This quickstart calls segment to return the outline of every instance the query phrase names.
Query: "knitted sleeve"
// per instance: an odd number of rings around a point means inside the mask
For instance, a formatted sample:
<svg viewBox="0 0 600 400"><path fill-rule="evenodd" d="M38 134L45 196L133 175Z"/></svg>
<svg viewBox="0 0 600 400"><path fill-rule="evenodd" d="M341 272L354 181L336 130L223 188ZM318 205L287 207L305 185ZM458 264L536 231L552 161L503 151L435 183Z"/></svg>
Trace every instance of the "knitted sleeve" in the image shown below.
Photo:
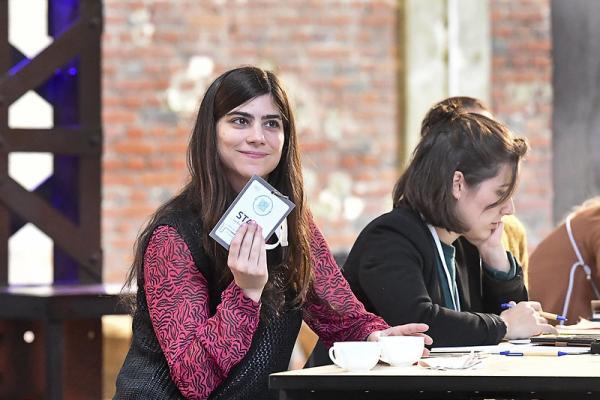
<svg viewBox="0 0 600 400"><path fill-rule="evenodd" d="M363 305L354 295L334 259L322 234L312 220L310 226L310 240L311 260L314 272L314 291L317 297L308 302L304 309L304 320L317 334L322 340L326 347L330 347L334 341L364 341L373 331L386 329L390 327L379 317L366 311Z"/></svg>
<svg viewBox="0 0 600 400"><path fill-rule="evenodd" d="M151 321L158 340L169 366L171 378L185 397L191 399L205 399L227 376L229 371L246 355L259 322L260 304L244 296L240 288L233 281L222 294L222 303L217 307L215 315L209 317L209 291L206 279L195 266L191 253L185 242L174 228L160 225L153 233L144 256L144 286Z"/></svg>

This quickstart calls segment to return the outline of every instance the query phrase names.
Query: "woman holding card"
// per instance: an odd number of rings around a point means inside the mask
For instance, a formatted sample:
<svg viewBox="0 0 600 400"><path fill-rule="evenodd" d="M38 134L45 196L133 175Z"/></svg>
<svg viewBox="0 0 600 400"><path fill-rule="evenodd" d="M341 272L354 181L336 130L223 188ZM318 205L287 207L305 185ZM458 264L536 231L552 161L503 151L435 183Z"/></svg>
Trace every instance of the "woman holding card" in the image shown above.
<svg viewBox="0 0 600 400"><path fill-rule="evenodd" d="M410 324L391 328L380 318L367 312L354 296L341 274L305 203L298 146L293 115L285 93L274 74L254 67L242 67L224 73L211 84L202 101L188 150L191 179L179 194L159 208L139 237L129 282L137 282L138 288L131 347L117 380L117 398L163 399L168 398L275 398L267 389L268 374L286 369L302 318L329 344L335 341L374 340L383 335L422 335L427 328L426 324ZM209 235L247 182L254 175L264 178L275 190L277 195L286 196L295 206L287 218L287 229L279 229L278 247L265 243L262 228L253 221L241 224L227 250Z"/></svg>
<svg viewBox="0 0 600 400"><path fill-rule="evenodd" d="M507 252L501 242L502 218L514 212L512 196L516 186L520 161L527 151L527 144L522 138L514 137L504 125L487 117L450 104L438 104L429 111L422 124L422 137L407 168L396 184L393 195L394 209L375 219L360 234L351 251L344 266L344 273L353 291L369 311L376 313L392 325L414 320L427 323L436 346L493 345L504 339L523 338L555 330L535 311L541 311L539 303L528 302L521 268L511 254ZM501 311L502 303L509 303L511 308Z"/></svg>

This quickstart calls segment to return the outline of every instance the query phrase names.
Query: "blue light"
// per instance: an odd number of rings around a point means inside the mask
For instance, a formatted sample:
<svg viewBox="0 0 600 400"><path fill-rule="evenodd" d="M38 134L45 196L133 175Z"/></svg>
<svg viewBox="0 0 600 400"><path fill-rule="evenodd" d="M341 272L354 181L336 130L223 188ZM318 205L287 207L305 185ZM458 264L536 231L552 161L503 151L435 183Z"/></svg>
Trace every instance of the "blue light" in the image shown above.
<svg viewBox="0 0 600 400"><path fill-rule="evenodd" d="M79 78L78 74L79 56L60 67L60 73L48 83L48 97L52 99L52 104L54 108L54 127L63 127L76 125L80 123L79 102ZM79 211L80 207L78 195L79 191L78 178L80 167L78 157L55 153L54 160L53 186L50 191L50 201L56 209L75 224L79 225ZM73 25L79 17L80 1L88 0L48 0L48 35L56 39ZM55 245L54 250L54 284L79 282L78 263L64 251Z"/></svg>
<svg viewBox="0 0 600 400"><path fill-rule="evenodd" d="M30 62L31 60L27 58L24 58L21 60L12 67L9 71L9 75L12 76L16 74L18 72Z"/></svg>

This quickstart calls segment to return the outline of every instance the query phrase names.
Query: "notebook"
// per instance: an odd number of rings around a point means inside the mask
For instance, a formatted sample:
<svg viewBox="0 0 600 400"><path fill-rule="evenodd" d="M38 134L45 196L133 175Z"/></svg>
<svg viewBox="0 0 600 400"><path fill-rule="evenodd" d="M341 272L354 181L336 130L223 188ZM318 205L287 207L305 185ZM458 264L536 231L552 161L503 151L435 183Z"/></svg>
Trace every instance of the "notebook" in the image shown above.
<svg viewBox="0 0 600 400"><path fill-rule="evenodd" d="M531 343L537 343L546 345L563 346L580 346L589 347L596 340L600 341L600 332L599 334L573 335L543 335L539 336L531 337Z"/></svg>

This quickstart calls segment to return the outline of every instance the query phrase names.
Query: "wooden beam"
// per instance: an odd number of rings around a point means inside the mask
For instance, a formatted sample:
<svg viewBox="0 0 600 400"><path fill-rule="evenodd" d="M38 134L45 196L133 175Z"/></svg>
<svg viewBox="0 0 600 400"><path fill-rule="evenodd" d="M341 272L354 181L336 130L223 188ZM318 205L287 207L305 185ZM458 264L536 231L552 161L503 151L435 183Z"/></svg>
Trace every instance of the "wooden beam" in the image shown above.
<svg viewBox="0 0 600 400"><path fill-rule="evenodd" d="M0 148L7 152L48 152L60 154L83 155L94 155L99 156L102 150L101 145L101 134L99 126L93 129L77 128L26 129L12 129L8 128L3 134L0 134Z"/></svg>
<svg viewBox="0 0 600 400"><path fill-rule="evenodd" d="M101 281L101 265L97 265L95 260L101 258L101 252L98 243L87 238L79 228L42 199L26 190L10 177L5 177L0 182L0 201L16 214L35 225L53 239L55 243L77 261L84 270L92 277Z"/></svg>
<svg viewBox="0 0 600 400"><path fill-rule="evenodd" d="M102 3L98 0L92 0L81 3L80 15L82 19L89 21L88 37L87 41L88 45L82 51L80 57L80 74L79 89L80 119L83 128L89 142L98 142L97 148L102 150L101 139L101 54L102 12ZM80 226L84 235L92 242L101 243L101 153L87 155L80 158L78 189ZM94 260L98 265L102 267L102 254L98 253L98 258ZM100 132L94 136L90 134L94 132Z"/></svg>
<svg viewBox="0 0 600 400"><path fill-rule="evenodd" d="M75 23L50 45L24 66L13 75L4 74L0 82L0 92L5 103L11 104L28 91L37 87L45 81L53 74L56 69L61 67L79 54L82 48L89 44L81 38L86 37L88 29L88 24L80 19Z"/></svg>
<svg viewBox="0 0 600 400"><path fill-rule="evenodd" d="M0 204L0 286L8 285L8 242L10 235L10 213L8 209ZM10 68L11 58L11 50L8 38L8 0L0 0L0 79L5 76ZM2 134L8 130L8 102L1 87L0 89L0 144ZM8 152L0 146L0 179L8 177Z"/></svg>

